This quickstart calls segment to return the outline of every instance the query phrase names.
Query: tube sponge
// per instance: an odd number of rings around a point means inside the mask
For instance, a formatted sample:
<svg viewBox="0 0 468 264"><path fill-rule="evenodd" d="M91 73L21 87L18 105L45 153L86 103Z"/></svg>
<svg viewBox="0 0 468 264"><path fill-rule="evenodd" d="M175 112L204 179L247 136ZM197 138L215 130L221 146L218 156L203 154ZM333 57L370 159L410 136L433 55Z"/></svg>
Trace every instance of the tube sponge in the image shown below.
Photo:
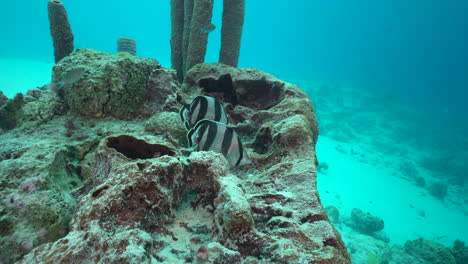
<svg viewBox="0 0 468 264"><path fill-rule="evenodd" d="M122 37L118 39L118 52L126 52L132 55L136 55L136 40L130 38L126 38Z"/></svg>
<svg viewBox="0 0 468 264"><path fill-rule="evenodd" d="M182 69L185 70L186 61L190 35L190 28L192 17L193 10L194 0L184 0L184 28L182 44L182 53L183 65Z"/></svg>
<svg viewBox="0 0 468 264"><path fill-rule="evenodd" d="M53 41L54 48L55 64L63 58L69 55L74 50L73 37L72 31L68 20L68 16L64 6L61 1L53 0L48 1L48 14L51 34Z"/></svg>
<svg viewBox="0 0 468 264"><path fill-rule="evenodd" d="M171 39L170 43L171 45L171 60L172 68L176 70L179 81L183 81L183 56L182 58L183 50L182 42L184 33L184 0L171 0Z"/></svg>
<svg viewBox="0 0 468 264"><path fill-rule="evenodd" d="M191 69L195 65L204 62L207 46L208 34L201 29L205 26L211 23L213 3L213 0L194 0L194 3L192 17L190 25L190 32L185 69L186 72Z"/></svg>
<svg viewBox="0 0 468 264"><path fill-rule="evenodd" d="M237 68L240 51L242 31L244 22L245 4L245 0L224 0L223 5L222 27L221 34L221 48L220 53L219 62L236 67Z"/></svg>

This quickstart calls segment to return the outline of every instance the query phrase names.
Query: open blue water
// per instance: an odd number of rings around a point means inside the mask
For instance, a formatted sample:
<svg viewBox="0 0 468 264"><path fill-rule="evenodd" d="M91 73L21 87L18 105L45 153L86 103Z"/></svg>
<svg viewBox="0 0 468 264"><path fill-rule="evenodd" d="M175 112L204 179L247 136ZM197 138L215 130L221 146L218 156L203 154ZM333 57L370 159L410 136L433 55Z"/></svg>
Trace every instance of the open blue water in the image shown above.
<svg viewBox="0 0 468 264"><path fill-rule="evenodd" d="M464 109L466 103L468 83L468 22L466 17L468 2L461 0L405 0L383 1L361 0L295 0L287 2L276 0L247 1L245 25L240 62L240 66L257 67L280 76L339 82L352 82L363 83L392 91L423 106L430 112L448 108L452 115L467 120ZM139 55L156 58L164 65L170 66L170 49L169 42L170 30L169 1L164 0L131 2L127 1L65 1L75 36L76 47L88 47L111 52L115 51L117 38L123 35L138 39ZM22 1L5 1L0 12L0 57L20 57L52 61L52 47L48 27L46 0L26 0ZM218 55L221 1L215 1L214 23L219 28L210 34L209 51L205 60L216 63Z"/></svg>
<svg viewBox="0 0 468 264"><path fill-rule="evenodd" d="M246 0L246 14L239 66L259 68L287 80L300 80L340 87L363 87L362 94L370 90L381 95L381 101L374 101L375 105L387 105L389 100L418 112L421 122L405 120L400 120L420 129L394 135L394 142L416 142L412 148L427 152L428 156L442 153L441 157L432 161L438 176L450 183L451 177L462 178L455 188L466 190L468 179L468 167L466 163L468 142L465 138L468 133L467 101L468 95L468 1L460 0L326 0ZM170 17L169 0L112 1L64 0L74 34L76 48L84 47L115 53L117 39L122 36L136 38L139 56L155 58L164 66L170 67ZM21 1L4 1L0 10L0 59L24 59L53 63L53 49L49 31L46 0L25 0ZM206 62L217 62L220 43L220 34L222 1L216 0L213 22L217 27L210 35ZM316 104L319 115L328 111ZM466 200L460 195L459 204L466 207ZM314 100L314 90L305 88ZM6 76L0 71L0 80ZM372 106L368 101L362 107ZM25 91L35 87L23 87Z"/></svg>

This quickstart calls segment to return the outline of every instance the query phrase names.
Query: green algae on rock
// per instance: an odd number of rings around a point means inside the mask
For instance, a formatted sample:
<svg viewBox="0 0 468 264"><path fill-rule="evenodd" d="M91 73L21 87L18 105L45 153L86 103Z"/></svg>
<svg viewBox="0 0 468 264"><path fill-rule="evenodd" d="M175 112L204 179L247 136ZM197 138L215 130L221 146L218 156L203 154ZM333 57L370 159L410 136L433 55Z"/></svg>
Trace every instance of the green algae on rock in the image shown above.
<svg viewBox="0 0 468 264"><path fill-rule="evenodd" d="M178 87L176 72L163 68L155 61L136 57L126 58L82 48L53 67L56 82L72 67L83 67L86 73L78 82L65 86L60 98L69 111L43 120L27 120L0 136L1 146L0 176L3 189L0 194L3 201L13 196L12 204L1 207L3 228L1 261L25 263L91 263L98 262L131 263L165 263L181 261L192 262L202 258L215 263L350 263L349 256L339 234L331 224L320 202L317 190L315 144L319 133L311 101L300 88L255 69L238 69L220 64L200 64L190 70L182 89ZM221 154L208 151L193 152L187 155L181 135L183 127L175 124L179 107L178 101L189 102L199 94L211 96L223 102L237 132L244 142L253 163L233 169ZM27 208L36 201L41 201L42 205L24 213L16 208ZM112 84L123 75L131 87ZM44 240L44 226L54 232ZM129 104L131 96L142 97ZM261 93L272 91L266 99ZM199 258L198 251L207 253ZM20 217L21 221L14 222L15 217ZM14 241L22 241L19 247Z"/></svg>
<svg viewBox="0 0 468 264"><path fill-rule="evenodd" d="M456 260L449 249L438 243L430 240L426 240L421 238L416 240L408 241L405 243L404 248L406 252L428 263L439 264L455 264Z"/></svg>
<svg viewBox="0 0 468 264"><path fill-rule="evenodd" d="M351 213L350 223L351 227L364 234L372 234L375 232L382 230L384 227L384 222L382 219L367 212L367 213L358 208L354 208Z"/></svg>
<svg viewBox="0 0 468 264"><path fill-rule="evenodd" d="M8 99L1 90L0 93L0 107L2 107L8 100Z"/></svg>
<svg viewBox="0 0 468 264"><path fill-rule="evenodd" d="M5 224L0 241L0 260L5 263L12 263L31 250L31 248L47 242L54 241L65 235L68 231L68 225L76 205L76 200L72 197L71 192L74 188L81 184L80 176L76 166L80 146L74 148L67 143L66 137L62 131L63 120L57 118L45 124L40 125L40 130L30 126L19 127L0 136L0 198L2 202L0 206L0 221Z"/></svg>
<svg viewBox="0 0 468 264"><path fill-rule="evenodd" d="M135 56L125 57L110 54L89 49L78 49L59 63L54 67L53 78L54 82L59 82L65 73L74 68L79 67L86 69L84 75L78 82L63 87L63 98L67 105L73 113L88 117L112 116L118 118L125 119L153 115L157 109L149 107L155 104L150 99L158 100L159 105L167 98L169 89L161 85L167 85L173 88L174 93L178 82L171 77L176 74L172 70L161 67L157 60L143 58ZM171 83L154 82L155 77L159 80L166 78Z"/></svg>

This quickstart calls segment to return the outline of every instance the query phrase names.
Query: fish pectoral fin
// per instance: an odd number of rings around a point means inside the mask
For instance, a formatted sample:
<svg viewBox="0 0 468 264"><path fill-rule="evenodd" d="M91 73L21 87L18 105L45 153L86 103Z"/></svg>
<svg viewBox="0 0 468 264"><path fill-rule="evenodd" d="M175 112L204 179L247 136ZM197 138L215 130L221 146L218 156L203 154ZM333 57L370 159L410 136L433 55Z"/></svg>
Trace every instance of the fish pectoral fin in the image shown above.
<svg viewBox="0 0 468 264"><path fill-rule="evenodd" d="M51 83L51 85L50 86L53 91L57 91L63 88L65 84L65 82L63 81L61 81L57 83Z"/></svg>

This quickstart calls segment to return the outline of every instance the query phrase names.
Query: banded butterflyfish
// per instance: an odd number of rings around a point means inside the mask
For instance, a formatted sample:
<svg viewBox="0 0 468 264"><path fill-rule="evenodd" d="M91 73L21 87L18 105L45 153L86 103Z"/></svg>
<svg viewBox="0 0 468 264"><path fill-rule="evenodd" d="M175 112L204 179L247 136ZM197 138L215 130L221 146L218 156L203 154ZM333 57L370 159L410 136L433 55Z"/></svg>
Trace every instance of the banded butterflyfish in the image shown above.
<svg viewBox="0 0 468 264"><path fill-rule="evenodd" d="M180 117L184 124L187 130L189 130L196 125L198 121L203 120L210 120L218 122L222 124L228 124L229 122L228 117L225 112L223 105L213 97L205 96L198 96L191 102L190 106L184 106L179 110Z"/></svg>
<svg viewBox="0 0 468 264"><path fill-rule="evenodd" d="M233 128L229 127L222 123L209 120L201 120L188 132L187 137L189 147L193 147L198 151L214 151L223 154L231 166L237 166L251 163L246 154L240 138Z"/></svg>

